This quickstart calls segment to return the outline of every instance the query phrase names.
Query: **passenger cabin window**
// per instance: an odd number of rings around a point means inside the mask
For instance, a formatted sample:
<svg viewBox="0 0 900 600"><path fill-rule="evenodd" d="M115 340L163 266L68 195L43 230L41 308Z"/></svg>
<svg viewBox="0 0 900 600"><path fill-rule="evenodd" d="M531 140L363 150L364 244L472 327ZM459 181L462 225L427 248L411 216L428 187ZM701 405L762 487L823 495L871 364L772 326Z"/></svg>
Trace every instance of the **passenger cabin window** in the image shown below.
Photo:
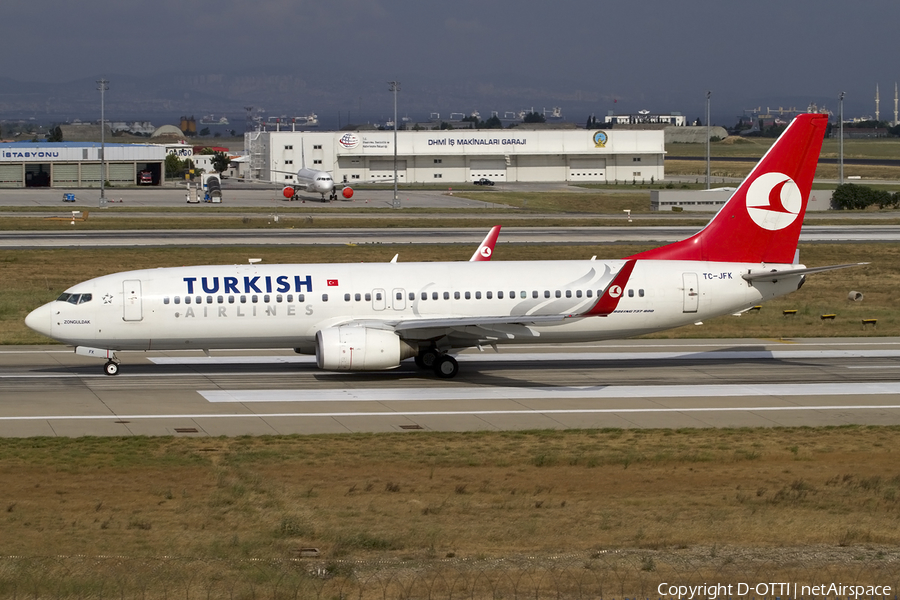
<svg viewBox="0 0 900 600"><path fill-rule="evenodd" d="M432 300L437 300L439 299L439 295L438 292L434 291L436 292L432 292Z"/></svg>
<svg viewBox="0 0 900 600"><path fill-rule="evenodd" d="M176 296L172 299L174 300L174 304L178 305L180 302L181 298L178 296Z"/></svg>
<svg viewBox="0 0 900 600"><path fill-rule="evenodd" d="M322 294L322 300L323 302L327 302L328 300L328 294Z"/></svg>
<svg viewBox="0 0 900 600"><path fill-rule="evenodd" d="M492 299L492 293L491 291L487 291L486 294L486 299Z"/></svg>
<svg viewBox="0 0 900 600"><path fill-rule="evenodd" d="M460 293L459 291L455 291L454 294L454 298L455 300L459 300L460 298Z"/></svg>
<svg viewBox="0 0 900 600"><path fill-rule="evenodd" d="M477 299L481 299L481 293L480 291L476 291L475 294L475 298Z"/></svg>
<svg viewBox="0 0 900 600"><path fill-rule="evenodd" d="M443 299L445 300L449 300L450 297L449 292L445 291L444 293L443 291Z"/></svg>
<svg viewBox="0 0 900 600"><path fill-rule="evenodd" d="M163 299L163 303L164 305L168 305L170 301L169 297L164 297Z"/></svg>
<svg viewBox="0 0 900 600"><path fill-rule="evenodd" d="M471 293L467 291L465 293L465 299L467 300L471 299Z"/></svg>
<svg viewBox="0 0 900 600"><path fill-rule="evenodd" d="M305 294L298 294L297 297L297 301L298 303L302 303L305 302ZM290 302L290 297L289 295L288 301Z"/></svg>
<svg viewBox="0 0 900 600"><path fill-rule="evenodd" d="M350 302L351 300L351 294L347 293L344 294L344 299L346 302Z"/></svg>

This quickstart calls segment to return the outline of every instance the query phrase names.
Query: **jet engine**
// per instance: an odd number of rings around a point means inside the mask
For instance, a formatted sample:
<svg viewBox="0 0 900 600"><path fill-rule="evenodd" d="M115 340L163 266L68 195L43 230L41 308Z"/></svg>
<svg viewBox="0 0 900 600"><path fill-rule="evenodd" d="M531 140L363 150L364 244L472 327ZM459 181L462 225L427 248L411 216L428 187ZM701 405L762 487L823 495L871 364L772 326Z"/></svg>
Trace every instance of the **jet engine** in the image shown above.
<svg viewBox="0 0 900 600"><path fill-rule="evenodd" d="M403 359L417 356L418 350L400 339L398 335L391 331L352 326L341 326L318 331L316 335L316 357L318 367L325 370L350 371L383 370L397 368Z"/></svg>
<svg viewBox="0 0 900 600"><path fill-rule="evenodd" d="M291 186L287 186L283 188L283 192L282 192L285 198L290 199L294 197L295 193L295 188Z"/></svg>
<svg viewBox="0 0 900 600"><path fill-rule="evenodd" d="M353 190L351 187L347 186L342 189L342 194L345 199L351 199L353 195Z"/></svg>

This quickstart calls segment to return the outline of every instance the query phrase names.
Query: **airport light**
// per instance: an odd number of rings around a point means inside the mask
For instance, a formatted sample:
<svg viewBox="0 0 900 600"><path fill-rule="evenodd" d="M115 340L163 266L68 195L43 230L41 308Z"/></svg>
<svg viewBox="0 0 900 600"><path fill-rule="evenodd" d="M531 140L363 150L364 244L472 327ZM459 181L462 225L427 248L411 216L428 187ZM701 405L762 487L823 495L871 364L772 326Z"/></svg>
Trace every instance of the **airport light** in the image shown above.
<svg viewBox="0 0 900 600"><path fill-rule="evenodd" d="M397 94L400 89L400 82L395 81L388 82L390 86L389 91L393 92L394 98L394 135L393 139L394 155L394 190L392 204L392 208L401 208L400 201L398 195L398 183L397 160Z"/></svg>
<svg viewBox="0 0 900 600"><path fill-rule="evenodd" d="M108 80L102 79L95 82L100 86L97 88L100 92L101 98L101 118L100 122L101 128L101 153L100 194L99 207L106 207L105 191L104 187L106 166L105 159L105 98L104 94L108 89Z"/></svg>
<svg viewBox="0 0 900 600"><path fill-rule="evenodd" d="M707 124L706 139L706 188L708 191L711 187L710 149L710 103L711 91L707 91L706 96L706 120Z"/></svg>
<svg viewBox="0 0 900 600"><path fill-rule="evenodd" d="M841 92L839 98L839 183L841 186L844 182L843 159L843 101L845 92Z"/></svg>

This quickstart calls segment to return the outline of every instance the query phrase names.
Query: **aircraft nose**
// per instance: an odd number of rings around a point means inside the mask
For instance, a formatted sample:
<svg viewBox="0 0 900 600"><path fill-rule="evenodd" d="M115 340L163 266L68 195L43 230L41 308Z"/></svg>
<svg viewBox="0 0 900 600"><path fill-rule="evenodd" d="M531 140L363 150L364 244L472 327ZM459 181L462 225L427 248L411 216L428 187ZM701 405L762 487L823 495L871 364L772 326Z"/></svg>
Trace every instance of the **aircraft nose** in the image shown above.
<svg viewBox="0 0 900 600"><path fill-rule="evenodd" d="M26 316L25 321L26 326L37 332L52 338L51 334L53 315L53 310L50 304L45 304L32 311Z"/></svg>

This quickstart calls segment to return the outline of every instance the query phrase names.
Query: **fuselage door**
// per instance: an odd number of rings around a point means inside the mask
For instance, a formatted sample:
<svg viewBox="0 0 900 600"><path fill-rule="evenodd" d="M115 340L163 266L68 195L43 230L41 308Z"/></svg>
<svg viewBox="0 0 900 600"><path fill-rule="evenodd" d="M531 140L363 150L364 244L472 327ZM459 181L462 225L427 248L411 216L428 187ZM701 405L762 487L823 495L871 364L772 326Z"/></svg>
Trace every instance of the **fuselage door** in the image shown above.
<svg viewBox="0 0 900 600"><path fill-rule="evenodd" d="M392 308L395 310L404 310L406 306L405 289L395 288L392 292L393 297L392 300Z"/></svg>
<svg viewBox="0 0 900 600"><path fill-rule="evenodd" d="M141 280L125 280L123 283L123 297L124 301L123 305L124 309L123 318L126 321L141 321L142 317Z"/></svg>
<svg viewBox="0 0 900 600"><path fill-rule="evenodd" d="M683 273L684 295L684 307L683 312L688 313L697 312L699 305L699 281L697 273Z"/></svg>
<svg viewBox="0 0 900 600"><path fill-rule="evenodd" d="M373 309L377 311L381 311L385 309L386 305L386 295L384 289L373 289L372 295Z"/></svg>

